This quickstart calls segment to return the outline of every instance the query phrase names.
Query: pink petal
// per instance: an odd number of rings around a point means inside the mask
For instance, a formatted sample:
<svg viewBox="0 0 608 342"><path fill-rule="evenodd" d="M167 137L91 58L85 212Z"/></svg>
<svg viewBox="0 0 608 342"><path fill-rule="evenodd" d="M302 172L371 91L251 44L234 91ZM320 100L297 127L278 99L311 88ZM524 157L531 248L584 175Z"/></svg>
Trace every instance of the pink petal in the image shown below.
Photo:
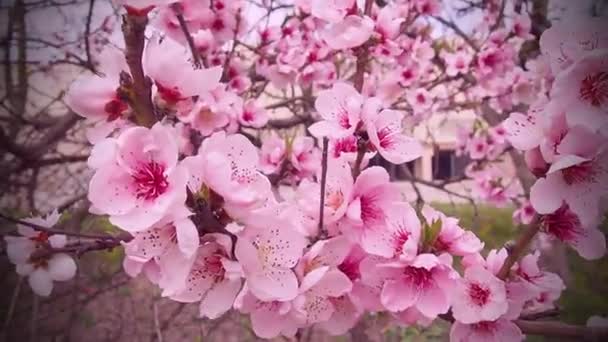
<svg viewBox="0 0 608 342"><path fill-rule="evenodd" d="M76 264L72 258L68 255L63 253L58 253L49 259L48 264L48 269L49 275L52 280L59 281L66 281L74 277L77 268Z"/></svg>
<svg viewBox="0 0 608 342"><path fill-rule="evenodd" d="M225 280L225 281L218 283L205 294L200 304L200 317L207 317L213 319L217 318L232 308L236 297L241 287L241 280Z"/></svg>
<svg viewBox="0 0 608 342"><path fill-rule="evenodd" d="M53 287L53 283L49 274L46 270L40 268L35 270L29 275L28 282L34 293L40 296L47 297L51 294Z"/></svg>

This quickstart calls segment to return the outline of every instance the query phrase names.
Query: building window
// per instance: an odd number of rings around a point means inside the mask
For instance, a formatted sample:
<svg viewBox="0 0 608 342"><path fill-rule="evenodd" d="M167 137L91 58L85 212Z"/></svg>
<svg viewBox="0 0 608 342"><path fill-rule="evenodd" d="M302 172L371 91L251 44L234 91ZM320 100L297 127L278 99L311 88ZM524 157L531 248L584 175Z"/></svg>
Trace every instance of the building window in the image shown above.
<svg viewBox="0 0 608 342"><path fill-rule="evenodd" d="M471 160L465 155L457 156L454 150L438 150L433 156L433 179L438 180L448 180L462 177L464 174L464 170Z"/></svg>
<svg viewBox="0 0 608 342"><path fill-rule="evenodd" d="M389 162L384 159L378 154L369 161L369 166L380 166L386 169L390 176L390 179L394 181L403 180L411 180L410 175L415 178L417 177L416 164L419 159L400 165L396 165ZM409 170L409 174L405 169Z"/></svg>

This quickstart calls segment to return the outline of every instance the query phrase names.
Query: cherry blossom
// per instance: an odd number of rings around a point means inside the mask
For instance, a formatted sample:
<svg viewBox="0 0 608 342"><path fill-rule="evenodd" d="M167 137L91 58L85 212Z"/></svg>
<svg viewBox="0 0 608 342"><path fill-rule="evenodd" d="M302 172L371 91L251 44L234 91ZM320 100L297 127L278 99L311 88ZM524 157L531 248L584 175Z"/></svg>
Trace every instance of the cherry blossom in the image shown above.
<svg viewBox="0 0 608 342"><path fill-rule="evenodd" d="M452 311L455 319L459 322L466 324L476 323L495 320L507 312L508 308L506 293L505 283L480 265L474 265L466 269L463 278L457 284L452 294Z"/></svg>
<svg viewBox="0 0 608 342"><path fill-rule="evenodd" d="M161 220L169 211L174 206L184 202L186 195L185 188L189 172L177 162L178 154L178 147L170 131L163 124L158 123L149 129L144 127L133 127L126 130L117 138L110 138L96 146L89 161L89 165L96 170L89 184L89 199L96 210L109 215L112 223L126 230L133 232L144 230Z"/></svg>

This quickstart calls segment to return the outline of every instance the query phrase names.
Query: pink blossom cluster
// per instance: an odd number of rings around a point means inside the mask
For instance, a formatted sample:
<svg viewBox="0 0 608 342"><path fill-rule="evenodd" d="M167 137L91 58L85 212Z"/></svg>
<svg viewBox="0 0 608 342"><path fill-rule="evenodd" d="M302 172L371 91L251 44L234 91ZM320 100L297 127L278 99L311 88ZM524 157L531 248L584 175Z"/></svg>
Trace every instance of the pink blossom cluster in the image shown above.
<svg viewBox="0 0 608 342"><path fill-rule="evenodd" d="M530 198L531 207L540 215L538 219L542 232L573 247L585 259L598 259L606 254L606 242L604 234L597 228L603 217L603 208L600 203L608 188L608 114L608 37L600 21L591 20L570 25L559 23L544 32L540 41L543 60L550 66L550 82L547 89L526 113L514 112L504 123L509 140L514 147L525 152L526 160L530 169L538 178L531 189Z"/></svg>
<svg viewBox="0 0 608 342"><path fill-rule="evenodd" d="M67 236L59 234L50 234L44 231L36 231L26 224L30 224L46 228L51 228L60 220L60 214L55 211L44 217L31 217L24 220L24 224L17 225L17 236L8 235L4 237L7 246L6 251L10 262L14 264L19 275L28 278L28 282L34 293L41 296L49 296L53 289L53 281L66 281L72 279L76 272L76 264L72 257L66 253L42 254L47 248L61 248L67 245Z"/></svg>
<svg viewBox="0 0 608 342"><path fill-rule="evenodd" d="M599 26L580 32L558 25L548 30L541 39L543 56L524 68L517 64L519 46L530 37L531 24L527 16L512 16L504 27L492 28L496 13L489 11L469 42L459 35L442 47L434 46L425 19L433 20L441 11L440 0L397 1L362 12L354 0L296 0L297 16L290 17L281 27L257 27L257 44L237 41L245 32L242 1L204 0L122 0L130 16L146 16L153 10L153 31L146 40L141 63L149 89L155 124L140 123L141 105L134 93L132 69L120 49L109 48L99 59L98 74L77 79L66 96L67 105L93 125L87 136L93 147L88 164L93 173L89 186L90 213L106 216L112 224L134 237L124 244L124 270L131 276L143 275L162 290L162 296L184 303L198 303L201 317L217 318L232 308L250 317L253 331L261 338L293 337L299 329L315 325L334 335L346 334L366 312L385 313L397 324L427 326L439 317L453 322L450 335L452 341L519 341L525 338L515 321L523 315L550 310L565 287L558 275L539 269L539 252L528 254L503 271L509 253L506 248L484 251L484 243L456 220L426 205L416 212L383 167L366 165L375 154L396 165L421 157L423 144L410 135L413 128L453 101L483 102L491 111L531 105L527 114L514 113L502 124L490 126L479 122L461 136L461 148L475 161L466 169L478 198L497 205L507 205L517 197L516 186L496 165L510 145L525 152L529 167L538 178L526 203L513 215L523 223L537 222L540 230L572 245L586 259L600 258L605 252L605 238L597 228L602 211L599 201L608 188L606 157L608 85L606 38ZM40 243L56 246L62 235L47 237L20 230L21 237L7 237L11 259L38 294L49 294L53 282L72 277L76 266L66 254L55 254L43 263L29 258ZM259 77L281 90L298 88L302 95L292 101L309 101L312 122L305 132L269 133L257 129L271 128L270 115L252 84ZM337 61L356 70L351 81L337 69ZM464 83L473 89L464 96L453 95ZM192 37L196 59L183 28L183 20ZM252 54L233 54L239 44ZM54 215L51 222L35 221L47 228L56 224ZM404 26L411 26L412 34L404 34ZM358 65L369 58L368 67ZM536 101L537 93L548 95ZM290 192L277 187L287 184Z"/></svg>

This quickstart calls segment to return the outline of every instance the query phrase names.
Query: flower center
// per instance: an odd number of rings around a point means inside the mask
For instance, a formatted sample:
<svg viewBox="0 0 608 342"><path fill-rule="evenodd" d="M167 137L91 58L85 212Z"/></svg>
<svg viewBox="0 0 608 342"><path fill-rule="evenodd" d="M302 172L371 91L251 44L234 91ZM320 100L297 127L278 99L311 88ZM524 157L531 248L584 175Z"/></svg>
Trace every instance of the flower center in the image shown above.
<svg viewBox="0 0 608 342"><path fill-rule="evenodd" d="M167 189L169 184L166 175L164 174L165 168L156 162L152 161L144 165L134 174L132 176L136 186L136 198L148 200L154 199L163 194Z"/></svg>
<svg viewBox="0 0 608 342"><path fill-rule="evenodd" d="M579 91L579 95L580 99L585 101L596 107L598 107L606 104L608 100L608 72L599 72L592 75L588 75L582 80Z"/></svg>
<svg viewBox="0 0 608 342"><path fill-rule="evenodd" d="M361 275L359 269L359 265L357 262L349 261L345 261L338 266L338 269L346 275L349 279L353 281L359 279Z"/></svg>
<svg viewBox="0 0 608 342"><path fill-rule="evenodd" d="M423 289L427 287L431 283L432 277L432 272L424 268L420 268L409 266L403 270L403 276L405 281L412 284L417 289Z"/></svg>
<svg viewBox="0 0 608 342"><path fill-rule="evenodd" d="M326 206L330 207L331 208L335 211L336 210L343 204L344 200L344 196L342 192L343 191L337 190L339 191L332 192L327 194L326 201Z"/></svg>
<svg viewBox="0 0 608 342"><path fill-rule="evenodd" d="M380 144L381 147L387 149L387 148L391 148L395 143L394 136L395 135L393 131L390 127L387 126L379 130L377 134Z"/></svg>
<svg viewBox="0 0 608 342"><path fill-rule="evenodd" d="M595 174L592 161L587 161L580 164L572 166L562 170L562 174L565 182L569 185L593 181Z"/></svg>
<svg viewBox="0 0 608 342"><path fill-rule="evenodd" d="M478 284L474 283L473 283L469 285L468 290L468 294L475 305L481 306L485 305L488 301L490 294L490 290Z"/></svg>
<svg viewBox="0 0 608 342"><path fill-rule="evenodd" d="M185 99L177 88L178 87L166 87L157 82L156 81L156 85L158 89L160 95L162 99L168 103L173 104Z"/></svg>
<svg viewBox="0 0 608 342"><path fill-rule="evenodd" d="M577 215L569 209L569 205L565 204L553 213L541 217L541 229L546 232L556 237L562 241L570 241L575 240L577 236L581 233L581 223Z"/></svg>
<svg viewBox="0 0 608 342"><path fill-rule="evenodd" d="M104 105L104 111L109 114L108 115L107 121L110 122L120 118L122 112L128 109L128 104L118 98L114 98L108 102Z"/></svg>
<svg viewBox="0 0 608 342"><path fill-rule="evenodd" d="M395 254L395 255L399 255L402 254L403 250L403 245L409 240L410 234L409 232L402 228L401 228L393 234L393 246Z"/></svg>

